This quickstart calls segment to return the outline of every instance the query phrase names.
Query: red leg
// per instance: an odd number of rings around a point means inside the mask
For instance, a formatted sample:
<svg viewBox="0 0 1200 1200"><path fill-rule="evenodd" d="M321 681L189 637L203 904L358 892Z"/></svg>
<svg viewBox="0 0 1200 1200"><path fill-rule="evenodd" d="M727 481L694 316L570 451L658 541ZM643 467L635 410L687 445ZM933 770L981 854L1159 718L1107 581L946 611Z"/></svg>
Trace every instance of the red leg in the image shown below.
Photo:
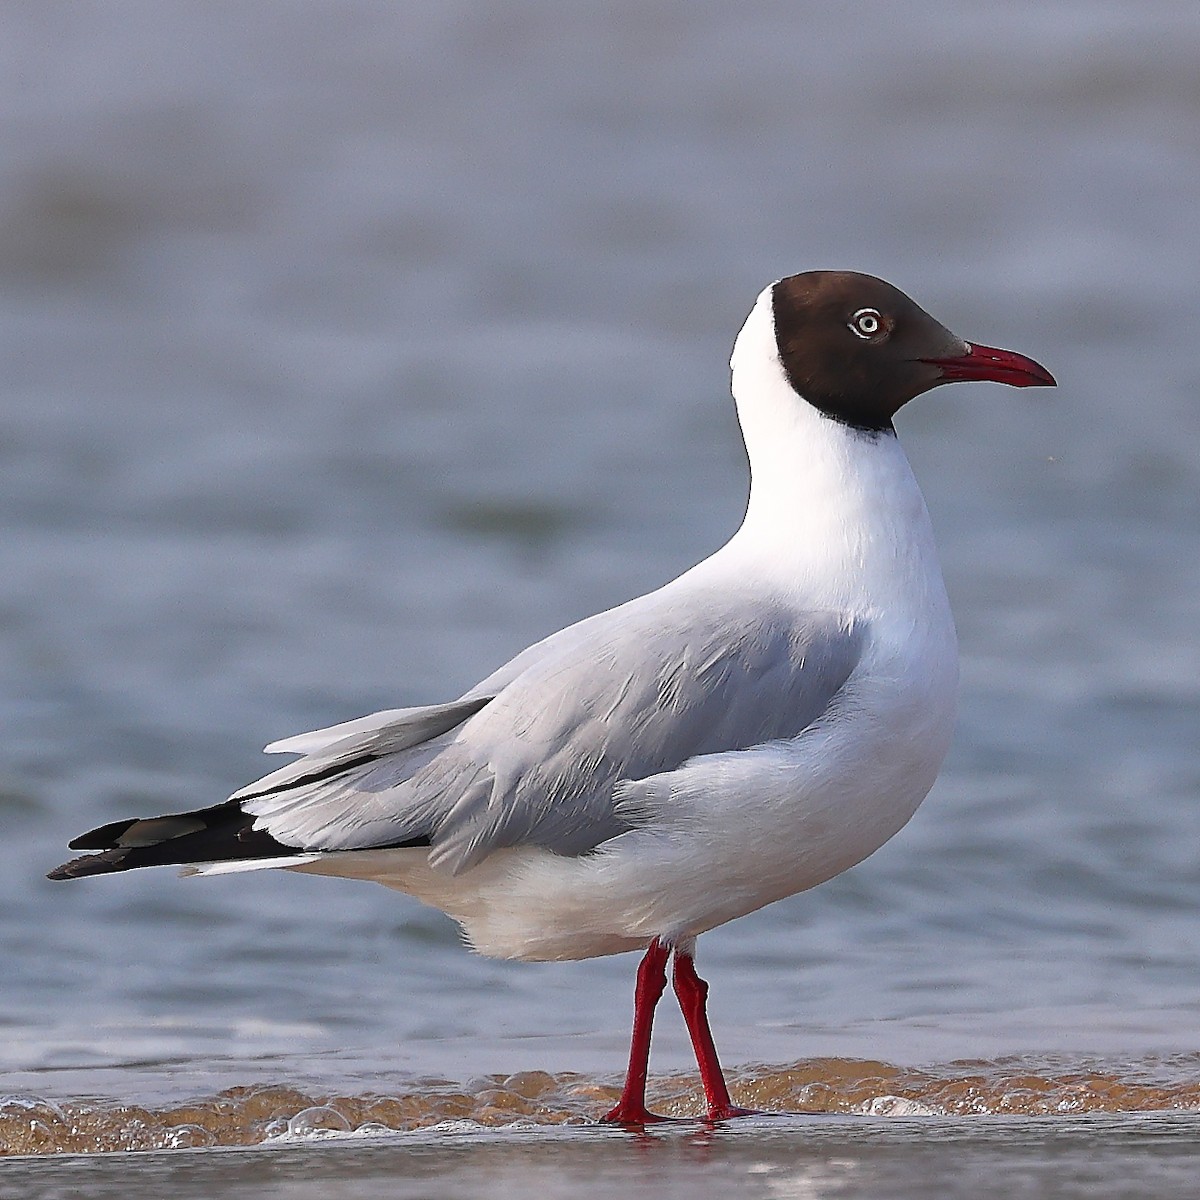
<svg viewBox="0 0 1200 1200"><path fill-rule="evenodd" d="M692 955L676 949L673 972L673 984L693 1045L708 1105L708 1119L712 1121L724 1120L734 1116L752 1115L755 1110L743 1109L732 1104L718 1059L706 1012L708 984L696 974Z"/></svg>
<svg viewBox="0 0 1200 1200"><path fill-rule="evenodd" d="M666 965L671 949L655 939L650 944L638 969L635 993L635 1006L629 1064L621 1097L616 1106L601 1118L603 1122L638 1126L667 1119L651 1113L645 1108L645 1094L653 1017L655 1008L666 986Z"/></svg>

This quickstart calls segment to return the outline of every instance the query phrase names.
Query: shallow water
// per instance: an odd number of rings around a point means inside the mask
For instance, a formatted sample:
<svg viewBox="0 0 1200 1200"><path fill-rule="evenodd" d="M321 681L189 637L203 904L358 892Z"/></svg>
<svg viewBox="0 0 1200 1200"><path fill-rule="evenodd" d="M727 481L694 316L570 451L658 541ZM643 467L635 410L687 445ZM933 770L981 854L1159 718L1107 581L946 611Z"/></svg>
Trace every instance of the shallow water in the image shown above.
<svg viewBox="0 0 1200 1200"><path fill-rule="evenodd" d="M0 1143L10 1155L43 1155L273 1145L352 1134L360 1138L442 1128L457 1122L463 1131L538 1129L559 1125L597 1128L597 1116L615 1104L621 1089L615 1080L599 1083L586 1074L533 1071L475 1077L463 1083L444 1079L412 1079L399 1089L332 1093L278 1083L235 1087L170 1103L131 1104L96 1098L61 1100L17 1094L0 1099ZM986 1116L1057 1116L1194 1113L1200 1107L1199 1054L1128 1061L1024 1056L988 1061L959 1061L918 1069L867 1060L811 1059L782 1068L744 1067L729 1077L735 1102L762 1115L719 1126L722 1137L794 1127L802 1142L806 1125L798 1118L829 1114L892 1118ZM648 1095L651 1111L669 1120L704 1129L702 1093L694 1076L669 1075L655 1078Z"/></svg>
<svg viewBox="0 0 1200 1200"><path fill-rule="evenodd" d="M530 1195L624 1197L632 1193L679 1197L734 1194L755 1197L913 1197L941 1196L1122 1198L1193 1195L1197 1141L1194 1117L1150 1115L1117 1117L887 1120L805 1117L744 1120L736 1131L689 1125L659 1127L648 1137L598 1129L511 1128L495 1132L458 1120L415 1133L329 1134L297 1140L285 1136L254 1150L70 1156L54 1160L16 1159L0 1165L0 1195L41 1200L67 1196L125 1197L134 1189L148 1195L338 1197L396 1196L503 1197Z"/></svg>
<svg viewBox="0 0 1200 1200"><path fill-rule="evenodd" d="M1020 1164L1007 1194L1139 1194L1134 1177L1171 1187L1195 1109L1200 816L1200 521L1200 413L1194 339L1200 18L1191 4L928 3L901 9L643 0L573 9L555 4L150 5L8 7L0 17L0 342L6 383L0 395L0 1095L10 1153L161 1144L184 1124L202 1146L251 1142L326 1100L356 1129L384 1096L399 1140L187 1155L195 1186L364 1191L397 1170L443 1171L461 1193L548 1188L554 1164L617 1191L640 1160L618 1133L429 1133L431 1121L496 1121L497 1078L550 1079L524 1123L595 1114L625 1060L633 961L507 965L465 955L450 924L395 895L348 882L279 876L179 882L163 871L61 886L40 879L77 832L108 819L210 804L261 771L263 742L379 708L451 697L538 635L659 583L708 552L737 525L746 486L724 367L734 332L764 281L807 266L851 266L889 276L963 335L1033 354L1060 378L1056 394L945 388L901 414L900 429L933 511L963 649L963 712L951 761L913 825L860 869L701 940L720 1050L759 1103L848 1115L724 1131L695 1159L689 1133L654 1141L664 1178L751 1181L772 1195L917 1194L921 1173L965 1192L999 1194L995 1163ZM132 1167L6 1163L0 1186L21 1191L161 1187L164 1158L146 1154ZM690 1058L677 1015L664 1011L653 1060L657 1093L686 1112ZM27 1147L26 1102L37 1108L50 1140ZM930 1113L872 1116L891 1096Z"/></svg>

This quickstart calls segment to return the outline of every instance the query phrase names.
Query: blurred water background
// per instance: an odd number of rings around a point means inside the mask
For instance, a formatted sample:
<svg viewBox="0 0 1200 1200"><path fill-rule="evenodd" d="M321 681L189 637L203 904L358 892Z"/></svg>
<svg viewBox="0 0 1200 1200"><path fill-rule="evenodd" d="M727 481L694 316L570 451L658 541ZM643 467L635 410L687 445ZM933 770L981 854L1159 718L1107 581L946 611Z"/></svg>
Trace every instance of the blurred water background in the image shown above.
<svg viewBox="0 0 1200 1200"><path fill-rule="evenodd" d="M102 821L211 804L264 769L263 742L386 707L449 699L534 638L662 582L716 547L739 523L747 478L727 386L727 351L756 293L770 278L813 267L856 268L889 277L963 336L1033 354L1059 377L1056 394L978 385L936 392L901 413L900 431L932 509L963 650L959 737L940 782L908 830L850 874L702 939L718 1041L735 1077L779 1103L883 1115L1189 1108L1199 1104L1200 528L1200 374L1195 345L1200 116L1200 12L1194 4L927 0L908 6L688 0L205 4L40 0L0 10L0 957L0 1116L11 1151L260 1141L264 1125L334 1095L418 1097L391 1125L470 1116L524 1090L564 1120L595 1110L624 1065L634 959L526 967L466 955L449 921L381 888L281 873L182 883L160 870L65 886L43 881L73 835ZM138 1141L121 1104L156 1112L200 1096L186 1135ZM682 1025L665 1004L652 1063L690 1103ZM78 1177L0 1173L22 1195L70 1193ZM541 1176L479 1168L488 1195L518 1194ZM786 1194L859 1195L835 1169ZM724 1163L746 1189L776 1178L765 1142L760 1173ZM954 1176L979 1197L996 1178L984 1151L979 1172ZM300 1098L238 1108L262 1087ZM100 1133L78 1131L83 1098ZM1111 1129L1080 1125L1111 1151Z"/></svg>

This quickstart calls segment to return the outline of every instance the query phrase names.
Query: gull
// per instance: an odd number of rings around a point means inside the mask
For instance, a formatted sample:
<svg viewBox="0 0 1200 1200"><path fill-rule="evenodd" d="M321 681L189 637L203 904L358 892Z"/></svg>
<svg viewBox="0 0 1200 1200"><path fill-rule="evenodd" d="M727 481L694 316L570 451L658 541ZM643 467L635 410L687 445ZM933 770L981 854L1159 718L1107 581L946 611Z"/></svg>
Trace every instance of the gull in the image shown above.
<svg viewBox="0 0 1200 1200"><path fill-rule="evenodd" d="M761 292L733 347L732 389L750 464L750 492L743 523L726 545L663 587L545 637L451 702L389 710L275 742L265 750L300 756L215 806L180 814L116 821L81 835L69 847L92 852L54 869L49 878L68 879L169 863L205 875L271 868L379 882L450 914L480 954L522 960L570 960L640 950L629 1063L621 1097L603 1120L635 1128L660 1119L645 1103L652 1020L673 955L672 981L694 1048L711 1122L746 1113L731 1102L706 1015L707 986L694 969L696 938L710 929L820 884L867 858L906 824L932 786L951 741L958 677L956 636L925 503L895 433L893 417L912 398L951 381L990 380L1019 387L1055 385L1045 367L1017 353L962 341L891 284L857 272L809 271L776 281Z"/></svg>

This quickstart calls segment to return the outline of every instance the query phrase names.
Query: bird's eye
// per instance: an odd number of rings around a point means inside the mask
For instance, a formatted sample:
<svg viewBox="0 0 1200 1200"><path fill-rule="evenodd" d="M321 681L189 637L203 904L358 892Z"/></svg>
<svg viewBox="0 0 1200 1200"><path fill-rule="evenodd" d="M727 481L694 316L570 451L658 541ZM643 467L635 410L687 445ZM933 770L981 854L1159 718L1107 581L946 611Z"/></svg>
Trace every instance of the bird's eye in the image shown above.
<svg viewBox="0 0 1200 1200"><path fill-rule="evenodd" d="M864 308L854 312L849 325L850 330L864 340L869 339L880 333L883 328L883 320L881 314L873 308Z"/></svg>

